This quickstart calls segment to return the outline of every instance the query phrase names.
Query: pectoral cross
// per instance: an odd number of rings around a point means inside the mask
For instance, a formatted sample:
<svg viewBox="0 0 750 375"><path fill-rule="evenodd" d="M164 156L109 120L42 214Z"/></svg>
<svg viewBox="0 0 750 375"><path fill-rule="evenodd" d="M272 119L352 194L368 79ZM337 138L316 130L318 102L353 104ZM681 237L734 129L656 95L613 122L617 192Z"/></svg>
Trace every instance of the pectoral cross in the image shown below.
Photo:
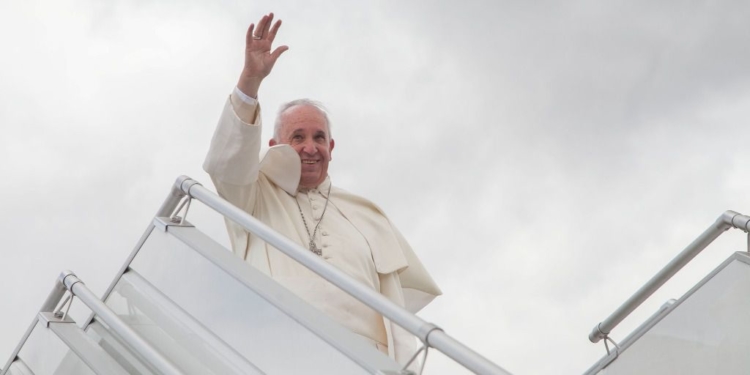
<svg viewBox="0 0 750 375"><path fill-rule="evenodd" d="M316 246L315 242L311 239L309 245L309 250L319 256L323 255L322 254L322 250Z"/></svg>

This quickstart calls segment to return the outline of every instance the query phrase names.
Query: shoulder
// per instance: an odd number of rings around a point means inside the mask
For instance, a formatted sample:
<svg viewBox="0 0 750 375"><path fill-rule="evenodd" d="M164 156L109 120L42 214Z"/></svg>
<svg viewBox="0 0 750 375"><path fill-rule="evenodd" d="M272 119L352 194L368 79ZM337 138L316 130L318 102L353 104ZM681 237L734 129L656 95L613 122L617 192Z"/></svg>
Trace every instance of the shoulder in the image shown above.
<svg viewBox="0 0 750 375"><path fill-rule="evenodd" d="M349 205L353 208L361 210L387 218L384 211L380 207L370 200L359 195L350 192L344 189L334 186L331 189L331 195L336 204L342 204Z"/></svg>

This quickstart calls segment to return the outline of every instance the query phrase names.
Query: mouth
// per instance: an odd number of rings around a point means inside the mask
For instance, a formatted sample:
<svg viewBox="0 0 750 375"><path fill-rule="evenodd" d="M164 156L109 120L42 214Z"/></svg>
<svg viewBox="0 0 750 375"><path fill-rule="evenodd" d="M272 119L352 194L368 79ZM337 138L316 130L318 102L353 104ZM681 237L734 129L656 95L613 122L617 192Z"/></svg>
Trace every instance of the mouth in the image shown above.
<svg viewBox="0 0 750 375"><path fill-rule="evenodd" d="M300 161L303 163L301 164L315 164L319 161L318 160L314 160L304 159Z"/></svg>

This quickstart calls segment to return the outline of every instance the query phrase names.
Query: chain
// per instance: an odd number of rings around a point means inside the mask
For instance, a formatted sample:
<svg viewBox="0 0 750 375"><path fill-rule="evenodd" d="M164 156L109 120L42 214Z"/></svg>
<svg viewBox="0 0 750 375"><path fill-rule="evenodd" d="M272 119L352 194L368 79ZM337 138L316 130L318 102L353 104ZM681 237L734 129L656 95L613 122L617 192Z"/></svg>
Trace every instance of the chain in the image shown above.
<svg viewBox="0 0 750 375"><path fill-rule="evenodd" d="M318 248L314 241L315 236L318 230L320 224L326 212L328 204L330 200L330 193L332 185L329 183L328 191L326 197L326 203L323 211L321 215L320 219L316 225L311 235L309 228L304 215L301 209L299 202L296 197L294 197L300 213L304 225L307 233L310 239L309 246L309 250L317 255L322 256L322 249Z"/></svg>

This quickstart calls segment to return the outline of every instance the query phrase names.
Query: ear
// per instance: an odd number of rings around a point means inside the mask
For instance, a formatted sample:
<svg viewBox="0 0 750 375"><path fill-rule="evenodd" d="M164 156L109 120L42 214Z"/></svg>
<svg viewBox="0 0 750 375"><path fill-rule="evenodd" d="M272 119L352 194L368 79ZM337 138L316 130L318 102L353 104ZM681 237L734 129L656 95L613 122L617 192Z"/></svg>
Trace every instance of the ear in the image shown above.
<svg viewBox="0 0 750 375"><path fill-rule="evenodd" d="M272 137L269 141L269 147L272 147L276 145L277 143L277 141L273 138Z"/></svg>
<svg viewBox="0 0 750 375"><path fill-rule="evenodd" d="M329 143L329 160L332 160L332 150L334 149L335 143L333 139L331 139Z"/></svg>

